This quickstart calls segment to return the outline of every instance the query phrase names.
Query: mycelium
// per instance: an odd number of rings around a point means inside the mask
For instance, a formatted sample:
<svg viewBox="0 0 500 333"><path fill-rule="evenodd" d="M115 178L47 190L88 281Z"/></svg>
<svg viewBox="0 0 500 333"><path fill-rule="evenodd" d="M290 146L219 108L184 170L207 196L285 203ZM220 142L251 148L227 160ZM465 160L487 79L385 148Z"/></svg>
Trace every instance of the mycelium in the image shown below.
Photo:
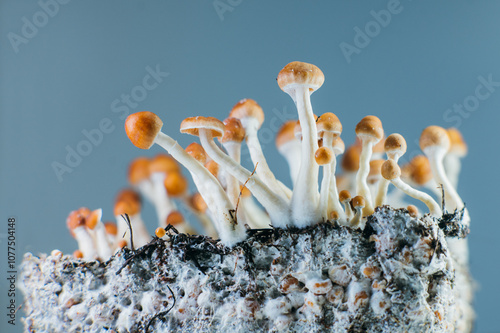
<svg viewBox="0 0 500 333"><path fill-rule="evenodd" d="M80 248L72 255L64 255L58 250L40 258L27 254L23 266L23 287L27 295L26 331L203 332L323 332L470 332L473 320L471 279L467 267L468 216L454 186L457 169L443 168L443 159L455 160L463 155L464 148L449 150L451 132L435 126L423 130L420 144L430 163L426 170L410 163L402 180L398 159L406 152L406 143L400 134L391 134L384 140L381 120L374 116L364 117L356 127L357 142L344 151L341 121L332 113L325 113L316 121L309 96L323 84L324 75L315 65L293 61L280 71L277 80L280 88L291 96L297 106L298 120L287 121L277 134L276 145L289 164L293 192L282 184L283 174L273 174L258 139L258 131L264 120L264 111L254 100L244 99L236 104L224 122L211 117L189 117L181 123L181 132L198 136L201 144L193 143L184 149L171 137L161 132L163 123L155 113L144 111L129 115L124 126L131 143L142 149L149 149L155 142L170 154L135 160L130 169L130 182L142 195L130 189L122 190L114 201L117 225L101 222L102 211L82 208L70 213L68 226ZM160 228L141 219L141 197L145 197L155 205ZM429 195L413 187L431 184L443 186L445 210ZM248 170L240 164L242 144L249 148L254 170ZM185 167L193 179L197 190L191 193L178 162ZM414 197L428 207L419 209L406 201L406 195ZM343 153L343 176L337 173L336 157ZM397 187L387 195L389 182ZM319 165L324 169L320 188ZM193 217L201 222L194 229ZM213 138L221 138L222 148Z"/></svg>

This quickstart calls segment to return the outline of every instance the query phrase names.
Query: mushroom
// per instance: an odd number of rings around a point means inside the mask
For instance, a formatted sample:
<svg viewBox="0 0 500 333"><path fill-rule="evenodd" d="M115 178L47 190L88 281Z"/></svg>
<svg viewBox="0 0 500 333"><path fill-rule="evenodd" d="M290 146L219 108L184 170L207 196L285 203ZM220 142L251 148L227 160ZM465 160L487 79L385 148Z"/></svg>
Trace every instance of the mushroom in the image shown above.
<svg viewBox="0 0 500 333"><path fill-rule="evenodd" d="M458 183L458 179L461 167L461 159L467 155L467 146L459 130L455 128L448 128L447 130L450 140L450 148L445 156L444 161L444 165L446 173L451 184L456 188Z"/></svg>
<svg viewBox="0 0 500 333"><path fill-rule="evenodd" d="M334 158L334 154L329 146L322 146L316 151L315 155L316 163L321 166L323 166L323 179L321 185L319 209L322 215L324 220L328 220L328 211L330 179L330 164Z"/></svg>
<svg viewBox="0 0 500 333"><path fill-rule="evenodd" d="M357 229L357 228L362 229L364 229L364 225L362 224L363 214L363 209L366 205L366 201L363 197L358 195L353 198L352 197L351 204L355 211L355 215L352 219L350 224L352 228Z"/></svg>
<svg viewBox="0 0 500 333"><path fill-rule="evenodd" d="M392 159L396 162L398 162L399 158L404 155L407 149L407 145L405 140L403 136L397 133L395 133L388 136L385 140L383 147L388 159ZM386 200L388 187L389 183L385 178L382 178L379 183L379 184L375 201L375 207L383 205Z"/></svg>
<svg viewBox="0 0 500 333"><path fill-rule="evenodd" d="M223 244L227 246L233 246L246 238L246 230L242 224L236 224L230 213L232 206L225 192L214 177L196 159L192 157L172 138L161 132L161 128L163 124L160 118L152 112L144 111L129 115L126 120L125 124L125 128L127 135L133 144L139 148L144 149L148 149L155 143L161 146L171 154L176 160L190 171L197 186L208 206L212 211L215 218L216 229Z"/></svg>
<svg viewBox="0 0 500 333"><path fill-rule="evenodd" d="M122 197L115 202L114 213L117 222L118 234L118 239L122 239L124 235L129 233L129 228L122 215L127 214L129 217L132 230L134 247L139 248L148 243L152 239L146 228L141 216L141 205L140 201L136 200L132 197L128 199ZM131 246L130 242L130 237L126 237L127 244Z"/></svg>
<svg viewBox="0 0 500 333"><path fill-rule="evenodd" d="M414 198L423 202L429 209L432 216L436 217L440 217L442 213L438 205L431 196L426 193L417 190L413 188L404 182L400 179L401 171L397 163L394 160L390 159L385 161L381 168L382 176L386 179L390 181L395 187L402 191L406 194Z"/></svg>
<svg viewBox="0 0 500 333"><path fill-rule="evenodd" d="M347 219L343 209L342 208L339 199L339 189L337 185L337 177L335 176L336 168L336 157L344 153L345 149L345 145L342 139L338 136L333 139L332 145L332 149L335 157L332 161L330 165L331 170L329 195L329 199L328 210L330 215L334 210L339 215L339 219L343 221L342 223L346 223Z"/></svg>
<svg viewBox="0 0 500 333"><path fill-rule="evenodd" d="M180 172L180 168L173 158L164 154L158 154L149 162L150 179L153 185L154 193L154 203L159 223L161 227L170 212L176 210L177 208L174 202L169 197L166 191L164 184L166 177L171 173L176 173Z"/></svg>
<svg viewBox="0 0 500 333"><path fill-rule="evenodd" d="M320 69L314 65L302 62L295 61L288 64L279 72L277 80L279 87L293 99L297 108L299 120L302 130L301 162L298 176L294 187L291 201L292 219L296 226L300 227L304 227L321 220L321 212L317 209L319 204L318 177L319 167L315 162L315 153L318 148L318 142L316 126L310 99L310 95L315 91L321 87L324 81L324 75Z"/></svg>
<svg viewBox="0 0 500 333"><path fill-rule="evenodd" d="M432 171L429 160L426 156L422 155L416 155L415 158L414 156L406 167L406 176L405 174L403 165L402 172L402 179L407 180L409 184L426 188L433 192L438 198L442 199L442 193L441 189L438 185L433 177Z"/></svg>
<svg viewBox="0 0 500 333"><path fill-rule="evenodd" d="M289 168L290 173L290 177L294 186L295 186L297 177L299 172L301 156L301 140L296 138L294 134L294 130L296 122L295 120L289 120L284 123L279 130L276 139L275 143L277 148L279 152L287 161Z"/></svg>
<svg viewBox="0 0 500 333"><path fill-rule="evenodd" d="M104 227L106 232L106 236L109 244L111 244L112 247L116 242L115 243L117 232L117 224L111 221L108 221L104 223Z"/></svg>
<svg viewBox="0 0 500 333"><path fill-rule="evenodd" d="M353 218L353 211L352 211L350 203L351 199L351 195L349 191L347 190L343 190L339 192L339 200L344 206L346 217L349 221Z"/></svg>
<svg viewBox="0 0 500 333"><path fill-rule="evenodd" d="M224 124L215 118L211 117L202 117L198 116L185 119L181 124L181 132L193 135L199 136L200 140L202 146L210 157L229 173L243 183L247 183L246 185L252 193L268 212L274 225L280 227L287 225L289 217L289 209L287 201L269 189L260 179L259 175L254 175L249 171L236 162L223 152L215 143L212 138L220 136L224 133Z"/></svg>
<svg viewBox="0 0 500 333"><path fill-rule="evenodd" d="M356 175L359 168L361 149L361 147L357 145L351 145L346 149L342 156L341 163L342 168L344 172L343 176L345 180L345 183L349 184L348 188L345 188L351 192L356 190L355 186L356 182Z"/></svg>
<svg viewBox="0 0 500 333"><path fill-rule="evenodd" d="M418 217L418 212L419 214L418 208L414 205L408 205L407 208L408 213L411 217L416 218Z"/></svg>
<svg viewBox="0 0 500 333"><path fill-rule="evenodd" d="M437 126L428 126L422 133L420 139L420 147L429 160L434 178L438 184L442 184L445 197L445 207L443 208L453 211L456 209L460 210L464 208L464 204L462 200L459 196L454 187L450 182L444 170L443 164L443 160L450 147L450 141L448 133L444 128ZM464 209L464 223L468 224L470 220L467 209Z"/></svg>
<svg viewBox="0 0 500 333"><path fill-rule="evenodd" d="M364 197L365 201L365 206L363 209L363 215L371 215L373 212L373 202L369 188L367 184L367 177L369 173L369 163L371 159L373 146L383 138L384 133L380 119L374 116L366 116L356 125L356 134L362 143L362 148L360 157L359 168L356 177L356 193L359 195Z"/></svg>
<svg viewBox="0 0 500 333"><path fill-rule="evenodd" d="M342 125L337 116L330 112L328 112L321 115L316 122L318 137L322 139L322 146L330 148L333 152L333 157L328 168L323 168L323 180L321 184L320 197L320 206L326 202L327 208L327 216L329 216L331 211L336 211L340 218L344 219L345 215L340 205L338 198L338 190L336 186L335 172L336 166L336 157L344 152L345 146L340 137L342 130Z"/></svg>
<svg viewBox="0 0 500 333"><path fill-rule="evenodd" d="M268 165L260 144L257 133L264 120L264 112L258 103L252 99L242 99L233 107L228 117L233 117L239 119L245 131L246 143L248 147L252 161L254 165L257 174L266 185L278 195L279 195L284 199L289 199L291 196L291 191L278 181L270 169Z"/></svg>
<svg viewBox="0 0 500 333"><path fill-rule="evenodd" d="M90 212L87 208L83 207L70 213L67 218L66 223L69 230L73 237L77 240L79 249L83 255L83 260L95 260L98 255L97 250L92 237L86 227L85 222L85 218Z"/></svg>
<svg viewBox="0 0 500 333"><path fill-rule="evenodd" d="M98 209L91 212L85 219L85 223L88 229L93 231L98 254L101 259L105 261L111 257L112 253L112 243L110 243L107 236L105 227L101 220L102 214L102 209Z"/></svg>

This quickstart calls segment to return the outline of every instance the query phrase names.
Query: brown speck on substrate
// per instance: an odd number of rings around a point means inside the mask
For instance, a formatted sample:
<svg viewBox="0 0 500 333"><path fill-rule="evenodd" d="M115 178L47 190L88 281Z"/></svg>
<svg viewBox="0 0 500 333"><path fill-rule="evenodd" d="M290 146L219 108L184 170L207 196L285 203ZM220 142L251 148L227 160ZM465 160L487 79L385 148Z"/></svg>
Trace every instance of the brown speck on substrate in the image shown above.
<svg viewBox="0 0 500 333"><path fill-rule="evenodd" d="M448 232L451 221L458 223L460 211L436 220L428 216L418 219L411 217L406 210L381 206L369 218L364 232L328 222L305 228L249 230L247 239L231 249L208 237L179 234L169 229L163 239L155 237L151 242L135 251L124 248L106 262L84 262L67 255L62 257L38 257L26 255L22 267L22 288L27 295L25 325L34 331L47 330L57 332L101 330L105 328L121 332L151 331L160 332L176 331L203 332L275 332L282 330L305 332L321 332L327 330L335 332L417 332L470 331L473 320L471 306L471 279L466 268L455 262L449 254L447 241L454 233L445 234L441 228ZM316 281L330 281L335 295L316 295L306 288ZM336 277L329 272L332 267L346 267L349 276L344 285L338 285ZM363 267L380 266L376 275L363 274ZM283 269L278 276L271 274L270 266L280 264ZM284 280L293 282L294 288L283 288ZM403 255L408 249L413 253L410 257Z"/></svg>

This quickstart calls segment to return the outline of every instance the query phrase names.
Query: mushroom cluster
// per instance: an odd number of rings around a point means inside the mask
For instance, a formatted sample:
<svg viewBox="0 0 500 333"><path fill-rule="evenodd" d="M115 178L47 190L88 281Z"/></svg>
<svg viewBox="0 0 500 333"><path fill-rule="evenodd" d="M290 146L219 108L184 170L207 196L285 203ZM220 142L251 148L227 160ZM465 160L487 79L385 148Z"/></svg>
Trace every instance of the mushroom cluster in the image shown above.
<svg viewBox="0 0 500 333"><path fill-rule="evenodd" d="M154 205L158 218L157 237L163 237L168 224L183 232L191 234L197 232L219 238L224 245L231 247L246 239L248 228L302 228L321 223L334 223L355 229L363 229L369 216L373 214L376 207L387 205L397 208L406 208L414 217L419 215L418 209L404 200L406 195L421 201L428 209L429 215L438 219L445 212L464 210L464 225L470 223L467 210L456 190L461 158L466 154L467 149L459 130L432 126L423 130L420 139L420 148L426 156L420 155L401 167L397 163L407 150L406 142L402 135L395 133L385 137L381 120L372 114L362 118L355 128L357 142L346 148L341 138L342 125L337 115L327 112L318 117L314 114L311 102L311 94L322 86L324 79L322 71L314 65L302 62L290 62L278 73L277 82L280 88L292 98L297 108L298 120L285 122L276 136L276 146L288 163L293 189L289 188L277 178L268 165L258 138L258 131L264 121L264 111L253 99L244 99L236 103L225 120L199 116L186 118L180 125L180 132L198 137L200 141L183 148L171 137L161 131L163 123L159 116L151 112L143 111L129 115L125 123L126 134L134 145L142 149L149 149L156 143L167 151L168 155L161 154L152 159L138 158L130 165L129 180L135 191L127 190L117 197L115 209L118 227L112 250L132 239L137 247L145 244L152 239L140 216L140 196L144 197ZM86 244L101 238L87 226L86 233L77 230L79 223L71 223L72 233L76 235L85 258L104 256L88 250ZM242 144L247 144L254 170L247 169L240 164ZM188 170L197 189L196 194L190 194L179 164ZM198 227L189 224L179 211L179 204L199 219ZM129 228L122 216L128 214L134 237L122 238ZM337 159L341 156L342 174L337 171ZM389 184L396 188L388 194ZM437 201L428 193L428 189L436 196ZM320 180L320 165L323 174Z"/></svg>

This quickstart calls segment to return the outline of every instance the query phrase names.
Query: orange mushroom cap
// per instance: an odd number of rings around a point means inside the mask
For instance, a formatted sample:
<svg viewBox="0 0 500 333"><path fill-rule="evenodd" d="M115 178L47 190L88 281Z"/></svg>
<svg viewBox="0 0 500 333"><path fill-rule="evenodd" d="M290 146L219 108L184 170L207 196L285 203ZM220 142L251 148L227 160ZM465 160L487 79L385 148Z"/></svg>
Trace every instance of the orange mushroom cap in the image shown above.
<svg viewBox="0 0 500 333"><path fill-rule="evenodd" d="M254 118L258 120L258 126L260 127L264 121L264 113L261 107L255 100L251 99L243 99L236 103L233 107L229 115L231 117L237 118L241 120L245 118Z"/></svg>
<svg viewBox="0 0 500 333"><path fill-rule="evenodd" d="M154 143L155 138L161 130L163 123L159 117L155 114L151 112L147 111L143 111L132 114L128 116L125 122L125 130L128 137L133 144L137 147L143 149L149 149Z"/></svg>
<svg viewBox="0 0 500 333"><path fill-rule="evenodd" d="M165 188L169 196L178 196L182 195L186 192L188 187L188 183L185 177L179 172L173 172L167 174L164 181Z"/></svg>

